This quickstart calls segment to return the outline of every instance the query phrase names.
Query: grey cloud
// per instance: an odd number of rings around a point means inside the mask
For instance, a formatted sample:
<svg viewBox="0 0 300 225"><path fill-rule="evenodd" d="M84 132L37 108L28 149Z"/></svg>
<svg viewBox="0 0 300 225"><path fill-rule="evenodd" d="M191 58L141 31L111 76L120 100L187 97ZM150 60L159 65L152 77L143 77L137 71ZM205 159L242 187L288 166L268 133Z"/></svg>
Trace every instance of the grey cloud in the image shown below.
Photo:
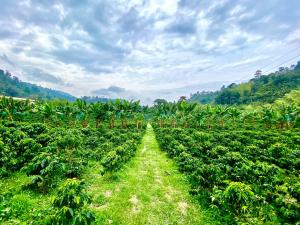
<svg viewBox="0 0 300 225"><path fill-rule="evenodd" d="M58 60L62 61L66 63L71 63L75 64L80 65L86 69L84 70L96 73L109 73L113 70L103 67L104 66L110 65L117 59L119 63L124 58L126 51L123 51L112 46L111 49L107 46L103 49L96 51L93 49L86 49L82 46L78 46L74 45L67 50L61 49L56 49L51 51L52 55Z"/></svg>
<svg viewBox="0 0 300 225"><path fill-rule="evenodd" d="M31 5L21 4L23 2L19 1L15 2L14 1L10 1L2 0L1 3L2 6L6 6L1 8L1 12L0 19L5 20L9 15L9 18L13 18L24 22L28 25L32 24L40 26L47 25L53 25L58 22L59 22L59 17L57 13L55 11L53 7L58 1L31 1Z"/></svg>
<svg viewBox="0 0 300 225"><path fill-rule="evenodd" d="M154 30L154 26L155 22L159 21L164 19L165 17L162 13L157 13L155 17L153 16L147 17L147 18L140 14L140 12L134 6L127 11L121 13L117 21L116 28L117 26L118 36L124 41L131 44L134 47L138 41L148 42L149 41L153 40L153 39L157 34ZM130 48L129 51L131 50Z"/></svg>
<svg viewBox="0 0 300 225"><path fill-rule="evenodd" d="M126 89L116 86L111 86L107 88L103 88L92 91L92 94L95 95L111 97L114 97L120 95L122 93L126 92Z"/></svg>
<svg viewBox="0 0 300 225"><path fill-rule="evenodd" d="M5 62L9 64L14 67L15 67L15 63L11 60L8 58L6 54L2 54L4 55L0 56L0 60L1 59Z"/></svg>
<svg viewBox="0 0 300 225"><path fill-rule="evenodd" d="M193 18L187 18L183 16L178 16L173 23L169 25L166 29L167 32L176 33L183 34L181 35L186 35L195 34L197 30L196 27L195 23L195 19Z"/></svg>
<svg viewBox="0 0 300 225"><path fill-rule="evenodd" d="M118 23L119 21L120 26L122 31L126 32L130 32L138 30L143 28L143 22L144 21L140 20L138 11L134 8L131 8L131 9L120 17Z"/></svg>
<svg viewBox="0 0 300 225"><path fill-rule="evenodd" d="M200 2L202 1L196 0L180 0L179 2L179 6L184 8L186 7L192 9L199 8L199 5L202 4L204 4Z"/></svg>
<svg viewBox="0 0 300 225"><path fill-rule="evenodd" d="M12 39L18 37L18 33L17 32L6 27L5 27L1 29L0 30L0 39ZM4 26L3 23L2 26Z"/></svg>
<svg viewBox="0 0 300 225"><path fill-rule="evenodd" d="M64 85L64 81L61 78L48 73L40 69L31 67L24 67L24 71L26 71L26 77L31 81L43 81L57 84Z"/></svg>

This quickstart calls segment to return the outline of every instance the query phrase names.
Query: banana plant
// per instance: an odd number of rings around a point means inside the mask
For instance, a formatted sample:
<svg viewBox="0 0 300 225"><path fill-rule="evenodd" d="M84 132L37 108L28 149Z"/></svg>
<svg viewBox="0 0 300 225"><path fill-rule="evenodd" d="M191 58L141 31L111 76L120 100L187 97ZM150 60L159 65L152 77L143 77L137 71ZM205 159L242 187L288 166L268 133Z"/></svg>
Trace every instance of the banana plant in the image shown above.
<svg viewBox="0 0 300 225"><path fill-rule="evenodd" d="M271 128L275 118L275 112L272 107L264 107L261 111L260 113L261 117L261 121L264 123L266 128Z"/></svg>
<svg viewBox="0 0 300 225"><path fill-rule="evenodd" d="M212 129L213 127L213 123L214 113L215 115L214 107L213 107L209 105L207 105L205 110L206 114L206 118L207 124L208 129Z"/></svg>
<svg viewBox="0 0 300 225"><path fill-rule="evenodd" d="M91 112L95 120L95 127L98 128L105 119L106 115L105 106L105 104L98 102L96 103L92 103L91 106Z"/></svg>
<svg viewBox="0 0 300 225"><path fill-rule="evenodd" d="M244 126L246 126L246 124L251 123L253 123L255 116L255 115L254 111L243 111L241 114L241 119L243 123Z"/></svg>
<svg viewBox="0 0 300 225"><path fill-rule="evenodd" d="M127 128L127 121L132 115L132 101L122 100L122 101L118 99L115 103L117 108L118 108L117 113L117 117L121 119L122 127L123 128Z"/></svg>
<svg viewBox="0 0 300 225"><path fill-rule="evenodd" d="M142 124L144 120L144 114L140 112L138 112L134 114L134 119L136 124L136 128L139 129L140 129Z"/></svg>
<svg viewBox="0 0 300 225"><path fill-rule="evenodd" d="M215 107L215 111L214 111L216 119L217 120L218 120L221 127L224 128L225 126L225 122L226 118L229 114L230 112L230 108L226 106L221 106L219 105Z"/></svg>
<svg viewBox="0 0 300 225"><path fill-rule="evenodd" d="M277 120L279 123L279 128L282 129L285 127L288 128L290 128L295 120L297 116L298 112L295 106L293 105L281 104L278 109Z"/></svg>
<svg viewBox="0 0 300 225"><path fill-rule="evenodd" d="M31 104L29 100L15 100L12 98L2 97L0 101L0 114L1 118L6 118L11 121L16 120L14 119L21 120L25 117L25 116L29 114L29 112L33 109L32 102Z"/></svg>
<svg viewBox="0 0 300 225"><path fill-rule="evenodd" d="M184 121L184 127L189 127L189 125L192 120L193 115L192 112L196 107L198 105L195 103L189 103L185 101L181 101L177 103L177 108L179 112L179 114Z"/></svg>
<svg viewBox="0 0 300 225"><path fill-rule="evenodd" d="M47 103L42 103L38 105L37 109L39 114L43 116L42 117L44 122L45 123L49 121L55 116L56 112L54 107L52 103L53 102L45 102Z"/></svg>
<svg viewBox="0 0 300 225"><path fill-rule="evenodd" d="M205 110L206 109L204 109L201 107L197 107L195 111L194 112L194 116L197 123L197 124L200 128L204 126L206 118L206 114L207 114Z"/></svg>
<svg viewBox="0 0 300 225"><path fill-rule="evenodd" d="M241 112L238 108L234 107L230 107L232 108L229 108L229 115L231 118L233 122L233 126L236 127L236 121L240 118Z"/></svg>
<svg viewBox="0 0 300 225"><path fill-rule="evenodd" d="M161 127L165 126L164 125L164 120L168 117L166 116L167 114L167 110L168 106L166 106L170 103L161 103L163 104L156 105L155 108L155 118L158 122L158 126Z"/></svg>
<svg viewBox="0 0 300 225"><path fill-rule="evenodd" d="M115 102L110 101L108 102L104 105L105 113L106 111L105 116L105 117L109 122L109 126L112 130L113 129L115 125L115 121L116 117L117 109L114 103Z"/></svg>
<svg viewBox="0 0 300 225"><path fill-rule="evenodd" d="M176 128L177 124L177 120L178 120L176 113L171 113L173 114L169 115L170 123L171 121L171 126L174 128Z"/></svg>
<svg viewBox="0 0 300 225"><path fill-rule="evenodd" d="M83 127L87 127L88 123L89 107L89 106L86 102L86 101L79 99L77 99L75 103L75 108L76 106L75 113L75 118L81 122L82 126Z"/></svg>
<svg viewBox="0 0 300 225"><path fill-rule="evenodd" d="M68 122L68 123L73 119L72 116L74 113L74 107L67 101L59 101L57 106L56 109L56 113L59 120L64 122Z"/></svg>
<svg viewBox="0 0 300 225"><path fill-rule="evenodd" d="M145 115L143 111L143 109L140 104L140 101L134 101L136 102L132 102L131 105L133 116L134 119L136 124L136 128L139 129L141 128L141 125L145 119Z"/></svg>

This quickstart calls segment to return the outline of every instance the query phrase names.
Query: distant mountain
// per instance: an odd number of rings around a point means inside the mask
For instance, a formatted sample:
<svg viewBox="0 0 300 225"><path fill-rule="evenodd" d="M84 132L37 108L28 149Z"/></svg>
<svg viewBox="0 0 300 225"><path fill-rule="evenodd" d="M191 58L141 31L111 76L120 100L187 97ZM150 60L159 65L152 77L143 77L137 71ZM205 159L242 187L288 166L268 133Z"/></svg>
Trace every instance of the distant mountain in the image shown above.
<svg viewBox="0 0 300 225"><path fill-rule="evenodd" d="M8 96L15 97L27 98L44 100L57 99L62 99L70 101L75 101L76 97L64 92L41 87L36 85L20 81L17 77L11 75L10 73L0 69L0 95L4 95Z"/></svg>
<svg viewBox="0 0 300 225"><path fill-rule="evenodd" d="M101 102L105 103L111 101L115 101L115 99L108 98L95 96L84 96L82 97L81 98L81 99L89 103Z"/></svg>
<svg viewBox="0 0 300 225"><path fill-rule="evenodd" d="M227 86L228 87L223 86L220 91L212 92L198 92L191 95L189 101L198 102L205 104L246 104L258 102L265 103L273 103L276 99L281 98L286 94L295 89L300 88L300 61L292 70L281 67L279 71L272 73L268 75L257 75L256 77L245 83L237 84L233 83Z"/></svg>

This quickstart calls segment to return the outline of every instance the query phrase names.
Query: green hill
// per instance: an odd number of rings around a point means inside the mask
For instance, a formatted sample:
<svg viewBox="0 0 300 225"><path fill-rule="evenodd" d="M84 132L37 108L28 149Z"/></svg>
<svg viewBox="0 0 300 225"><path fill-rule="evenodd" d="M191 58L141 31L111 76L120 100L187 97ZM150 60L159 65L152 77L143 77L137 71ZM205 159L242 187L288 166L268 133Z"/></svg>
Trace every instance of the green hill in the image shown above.
<svg viewBox="0 0 300 225"><path fill-rule="evenodd" d="M194 102L198 102L202 104L209 104L213 102L217 95L218 95L219 91L214 92L212 91L201 91L203 92L198 92L194 94L191 95L189 101Z"/></svg>
<svg viewBox="0 0 300 225"><path fill-rule="evenodd" d="M211 103L220 104L238 104L261 103L271 103L280 98L291 91L300 87L300 63L299 61L294 70L291 70L283 72L278 72L272 73L268 75L264 75L254 78L249 81L245 83L237 84L233 83L226 87L224 87L220 90L215 92L203 92L192 94L189 100L195 102L199 102L205 104Z"/></svg>
<svg viewBox="0 0 300 225"><path fill-rule="evenodd" d="M41 87L36 85L20 81L17 77L11 75L11 74L0 69L0 95L4 95L14 97L28 98L35 99L63 99L71 101L75 101L76 97L64 92Z"/></svg>

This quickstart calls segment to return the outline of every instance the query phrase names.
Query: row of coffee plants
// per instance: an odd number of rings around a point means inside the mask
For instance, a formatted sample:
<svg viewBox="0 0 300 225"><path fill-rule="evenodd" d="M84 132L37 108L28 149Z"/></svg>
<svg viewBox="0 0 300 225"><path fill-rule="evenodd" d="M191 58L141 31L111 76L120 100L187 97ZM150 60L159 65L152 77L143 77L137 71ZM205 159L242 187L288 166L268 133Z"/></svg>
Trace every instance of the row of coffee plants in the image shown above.
<svg viewBox="0 0 300 225"><path fill-rule="evenodd" d="M85 191L86 186L84 182L74 178L69 178L61 182L55 194L51 196L52 200L50 202L49 196L45 199L37 197L35 193L31 193L27 190L23 190L21 193L12 190L0 195L0 224L28 224L39 225L43 224L54 225L73 225L92 224L95 220L95 214L90 208L91 198Z"/></svg>
<svg viewBox="0 0 300 225"><path fill-rule="evenodd" d="M32 191L33 193L43 195L49 193L56 193L57 187L62 186L57 193L57 199L62 199L67 198L67 200L58 200L52 204L54 208L50 214L54 212L59 216L48 219L53 224L83 224L83 221L93 221L93 215L87 209L88 200L83 191L83 184L78 180L91 162L98 162L101 166L98 172L102 174L117 170L133 156L142 137L146 126L141 126L137 130L135 126L124 129L109 129L105 128L77 127L66 128L65 126L54 128L46 123L34 123L3 120L0 123L0 182L5 182L5 177L9 177L18 171L23 171L31 178L31 182L24 185L24 189ZM11 210L11 201L15 193L12 193L8 190L0 196L2 200L0 204L0 221L11 220L17 216L16 210ZM64 205L69 204L72 198L75 205ZM56 217L59 221L53 222Z"/></svg>
<svg viewBox="0 0 300 225"><path fill-rule="evenodd" d="M197 195L201 203L211 207L222 216L224 223L232 224L237 223L264 224L298 224L300 220L300 182L299 178L300 162L300 134L293 130L284 131L266 130L238 130L216 131L212 130L200 131L195 129L167 128L155 128L155 129L157 139L162 149L167 152L170 157L175 159L181 171L188 175L191 186L191 193Z"/></svg>

